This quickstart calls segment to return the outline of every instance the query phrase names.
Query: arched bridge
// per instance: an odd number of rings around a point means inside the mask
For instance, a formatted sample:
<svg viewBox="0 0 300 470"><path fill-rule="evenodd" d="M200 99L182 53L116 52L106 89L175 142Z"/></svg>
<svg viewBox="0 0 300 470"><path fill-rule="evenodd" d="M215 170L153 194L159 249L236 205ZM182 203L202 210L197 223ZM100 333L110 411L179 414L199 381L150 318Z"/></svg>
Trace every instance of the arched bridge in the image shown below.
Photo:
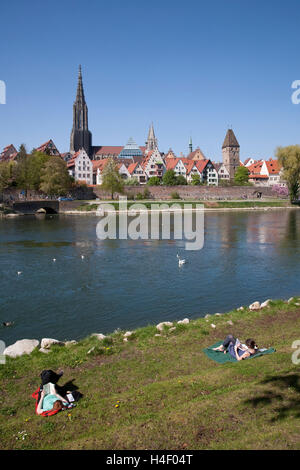
<svg viewBox="0 0 300 470"><path fill-rule="evenodd" d="M51 214L55 214L59 213L60 206L60 202L56 200L39 200L35 201L20 201L12 202L11 206L14 211L24 214L34 214L41 210L46 213Z"/></svg>

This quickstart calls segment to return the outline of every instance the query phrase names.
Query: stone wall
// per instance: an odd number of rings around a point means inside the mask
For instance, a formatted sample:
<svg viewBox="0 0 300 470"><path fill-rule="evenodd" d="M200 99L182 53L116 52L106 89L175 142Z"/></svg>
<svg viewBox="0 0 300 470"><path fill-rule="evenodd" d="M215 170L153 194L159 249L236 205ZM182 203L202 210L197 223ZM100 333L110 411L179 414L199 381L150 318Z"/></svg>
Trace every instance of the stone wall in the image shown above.
<svg viewBox="0 0 300 470"><path fill-rule="evenodd" d="M150 193L152 199L166 200L171 199L171 194L175 192L183 199L215 200L228 200L243 199L246 195L248 199L256 199L258 193L262 193L262 198L277 198L276 194L273 192L271 187L256 187L252 186L242 187L237 186L229 187L201 186L192 186L186 185L184 186L140 186L126 187L125 190L128 198L132 197L133 198L139 193L143 193L146 188ZM98 199L110 199L110 193L105 191L99 187L94 187L94 193Z"/></svg>
<svg viewBox="0 0 300 470"><path fill-rule="evenodd" d="M79 200L95 199L95 196L93 192L93 187L79 186L69 191L68 196L74 199ZM3 202L11 203L15 201L24 201L25 199L24 195L22 194L23 190L15 188L11 188L3 191L0 197L0 201L5 201ZM27 201L55 200L58 199L54 197L52 198L47 196L43 193L39 191L32 190L28 190L26 198Z"/></svg>

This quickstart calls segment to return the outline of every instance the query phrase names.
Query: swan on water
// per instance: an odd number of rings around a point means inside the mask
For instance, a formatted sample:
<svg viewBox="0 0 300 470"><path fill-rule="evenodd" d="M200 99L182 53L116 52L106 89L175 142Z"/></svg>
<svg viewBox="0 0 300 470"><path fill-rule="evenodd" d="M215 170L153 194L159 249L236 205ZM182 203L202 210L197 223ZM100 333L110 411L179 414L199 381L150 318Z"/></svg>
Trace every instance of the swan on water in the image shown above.
<svg viewBox="0 0 300 470"><path fill-rule="evenodd" d="M181 259L179 255L178 254L177 252L178 263L180 267L181 266L186 263L186 260L185 259Z"/></svg>

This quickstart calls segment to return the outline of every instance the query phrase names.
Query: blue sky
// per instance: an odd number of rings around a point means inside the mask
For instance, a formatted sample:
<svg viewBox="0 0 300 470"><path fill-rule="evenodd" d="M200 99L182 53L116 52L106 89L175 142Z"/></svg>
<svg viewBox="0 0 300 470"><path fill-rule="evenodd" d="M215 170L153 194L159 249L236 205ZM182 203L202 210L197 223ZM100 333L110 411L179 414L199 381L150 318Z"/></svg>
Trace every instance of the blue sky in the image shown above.
<svg viewBox="0 0 300 470"><path fill-rule="evenodd" d="M93 145L125 145L131 135L141 146L145 142L149 125L153 121L160 149L166 152L171 146L176 154L187 153L189 137L192 136L194 147L199 146L207 156L215 160L221 160L221 148L228 126L232 126L241 146L241 157L269 158L274 155L276 146L300 143L300 105L291 104L292 82L300 78L299 34L300 4L299 0L217 0L208 2L199 0L153 0L149 2L142 0L35 1L12 0L1 5L0 79L6 81L7 103L0 106L0 149L12 142L17 148L23 141L29 150L52 138L61 152L68 150L72 119L72 107L76 92L78 65L82 64L85 94L89 110L89 127L93 134Z"/></svg>

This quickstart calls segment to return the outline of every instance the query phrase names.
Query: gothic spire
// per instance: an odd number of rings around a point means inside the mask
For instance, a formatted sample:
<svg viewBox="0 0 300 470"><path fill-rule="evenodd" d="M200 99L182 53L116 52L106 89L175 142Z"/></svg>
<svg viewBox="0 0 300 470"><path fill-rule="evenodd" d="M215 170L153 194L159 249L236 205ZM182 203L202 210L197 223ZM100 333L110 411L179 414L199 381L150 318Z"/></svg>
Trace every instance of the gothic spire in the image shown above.
<svg viewBox="0 0 300 470"><path fill-rule="evenodd" d="M90 155L92 138L91 134L88 129L88 109L85 101L82 78L82 74L81 65L79 65L78 81L77 88L76 98L73 107L73 126L71 134L70 145L70 151L76 152L82 148L84 148L89 156Z"/></svg>
<svg viewBox="0 0 300 470"><path fill-rule="evenodd" d="M152 122L149 129L147 141L146 140L147 151L149 151L157 149L158 145L154 130L153 122Z"/></svg>
<svg viewBox="0 0 300 470"><path fill-rule="evenodd" d="M81 65L79 65L78 81L77 90L76 101L79 102L85 103L84 93L82 79L82 72Z"/></svg>

